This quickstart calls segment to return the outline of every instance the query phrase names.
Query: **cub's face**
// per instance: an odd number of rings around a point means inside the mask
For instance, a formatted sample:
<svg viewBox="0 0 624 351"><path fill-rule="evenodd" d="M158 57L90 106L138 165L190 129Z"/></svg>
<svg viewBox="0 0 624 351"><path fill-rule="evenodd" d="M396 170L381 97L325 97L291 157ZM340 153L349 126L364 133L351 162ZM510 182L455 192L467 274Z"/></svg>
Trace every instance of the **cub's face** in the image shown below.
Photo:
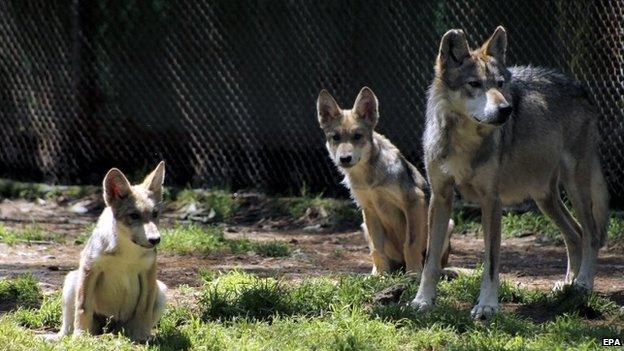
<svg viewBox="0 0 624 351"><path fill-rule="evenodd" d="M141 184L132 186L122 172L117 169L111 169L107 174L104 180L104 196L106 204L110 207L117 224L118 234L124 236L135 244L148 249L156 246L162 240L157 227L160 215L162 203L162 187L164 179L164 165L162 161L153 172L149 174Z"/></svg>
<svg viewBox="0 0 624 351"><path fill-rule="evenodd" d="M331 95L325 90L321 91L317 103L318 120L321 128L325 134L326 140L326 146L332 160L336 166L345 169L350 168L369 158L372 145L372 137L374 128L378 119L378 113L377 100L374 94L370 89L365 87L360 92L351 110L342 110Z"/></svg>

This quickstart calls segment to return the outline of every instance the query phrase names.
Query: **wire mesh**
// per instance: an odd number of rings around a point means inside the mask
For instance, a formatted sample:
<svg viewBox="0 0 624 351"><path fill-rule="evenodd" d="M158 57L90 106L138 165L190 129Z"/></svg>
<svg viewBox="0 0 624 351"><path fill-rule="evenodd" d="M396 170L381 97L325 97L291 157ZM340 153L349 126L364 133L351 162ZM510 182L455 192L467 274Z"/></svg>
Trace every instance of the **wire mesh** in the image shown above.
<svg viewBox="0 0 624 351"><path fill-rule="evenodd" d="M108 167L116 166L138 176L161 159L167 160L169 184L261 189L283 193L306 187L313 191L339 192L339 177L327 156L315 114L315 100L322 87L330 90L342 106L351 105L361 85L371 86L380 99L380 131L388 136L412 162L420 166L420 139L423 129L426 92L441 35L449 28L464 28L473 47L502 23L509 33L508 62L552 67L571 74L586 82L600 111L601 152L612 198L624 200L624 4L620 1L495 1L491 0L419 1L200 0L196 1L13 0L0 2L0 176L65 183L98 183Z"/></svg>

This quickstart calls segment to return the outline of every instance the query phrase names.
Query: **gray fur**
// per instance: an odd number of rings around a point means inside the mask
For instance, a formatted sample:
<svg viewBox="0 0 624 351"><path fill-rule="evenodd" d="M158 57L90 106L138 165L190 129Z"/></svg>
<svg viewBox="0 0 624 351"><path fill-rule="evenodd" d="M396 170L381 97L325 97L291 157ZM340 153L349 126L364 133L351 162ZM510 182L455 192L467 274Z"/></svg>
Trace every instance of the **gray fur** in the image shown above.
<svg viewBox="0 0 624 351"><path fill-rule="evenodd" d="M428 252L432 262L426 261L418 294L411 304L423 310L432 304L439 272L436 262L440 255L442 240L435 237L446 235L441 226L450 214L454 186L466 200L478 202L482 209L486 254L479 301L473 310L473 316L487 318L498 309L497 297L500 242L501 206L533 199L544 213L552 219L562 232L568 252L568 266L564 283L587 289L592 289L598 250L604 244L608 214L608 196L597 150L597 115L582 84L567 76L550 69L528 66L504 67L504 57L492 57L487 54L489 39L481 49L472 51L460 66L453 62L447 63L441 52L436 68L436 76L430 90L427 104L426 127L423 137L424 158L432 193L430 209L430 236ZM496 97L498 105L492 103L486 116L472 115L466 111L476 110L474 96L484 92ZM564 186L579 216L580 226L572 217L560 199L560 185ZM505 52L506 36L504 29L500 26L495 33L497 55ZM513 105L511 115L502 120L491 106L499 106L498 114L509 104ZM455 41L462 37L454 31L450 38ZM440 50L445 47L449 37L445 35ZM469 83L476 80L481 84L476 87Z"/></svg>

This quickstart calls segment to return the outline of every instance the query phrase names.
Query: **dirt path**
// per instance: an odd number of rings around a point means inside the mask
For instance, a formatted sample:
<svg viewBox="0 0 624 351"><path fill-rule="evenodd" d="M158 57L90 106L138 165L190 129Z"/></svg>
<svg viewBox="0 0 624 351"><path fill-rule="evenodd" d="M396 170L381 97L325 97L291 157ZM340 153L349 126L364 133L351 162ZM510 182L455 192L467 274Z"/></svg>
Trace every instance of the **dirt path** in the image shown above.
<svg viewBox="0 0 624 351"><path fill-rule="evenodd" d="M309 276L326 274L334 272L367 273L371 267L365 240L358 230L338 233L316 233L299 230L291 231L269 231L246 226L242 227L235 226L226 228L226 237L233 238L247 237L254 240L282 240L288 242L294 250L288 258L269 258L251 254L204 256L191 255L181 256L159 253L159 278L172 288L184 284L195 286L201 284L196 275L201 268L220 270L241 269L261 275L278 275L289 280L299 280ZM40 282L45 291L59 290L65 273L76 268L82 245L75 245L72 240L66 240L67 245L53 242L27 245L23 244L8 245L0 243L0 277L11 276L24 273L32 273ZM533 236L503 240L501 256L501 269L504 278L532 288L549 289L558 280L562 278L565 267L565 248L537 243ZM620 305L624 304L624 258L621 252L602 250L595 284L596 290L611 297ZM483 245L482 240L470 234L453 236L450 266L473 268L481 261ZM70 238L84 229L84 225L72 224L52 224L43 226L65 234ZM15 223L5 222L4 226L15 227Z"/></svg>

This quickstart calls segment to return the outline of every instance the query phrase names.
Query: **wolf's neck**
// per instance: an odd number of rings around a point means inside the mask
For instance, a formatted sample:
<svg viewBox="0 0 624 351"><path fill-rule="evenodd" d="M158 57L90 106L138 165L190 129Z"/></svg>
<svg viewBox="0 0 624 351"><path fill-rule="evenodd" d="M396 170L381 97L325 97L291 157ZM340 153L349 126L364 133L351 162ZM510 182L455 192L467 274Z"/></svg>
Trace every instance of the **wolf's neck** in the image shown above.
<svg viewBox="0 0 624 351"><path fill-rule="evenodd" d="M451 126L449 136L451 149L456 150L459 152L471 152L477 149L496 132L494 128L482 125L465 116L455 114L447 117L454 119Z"/></svg>

